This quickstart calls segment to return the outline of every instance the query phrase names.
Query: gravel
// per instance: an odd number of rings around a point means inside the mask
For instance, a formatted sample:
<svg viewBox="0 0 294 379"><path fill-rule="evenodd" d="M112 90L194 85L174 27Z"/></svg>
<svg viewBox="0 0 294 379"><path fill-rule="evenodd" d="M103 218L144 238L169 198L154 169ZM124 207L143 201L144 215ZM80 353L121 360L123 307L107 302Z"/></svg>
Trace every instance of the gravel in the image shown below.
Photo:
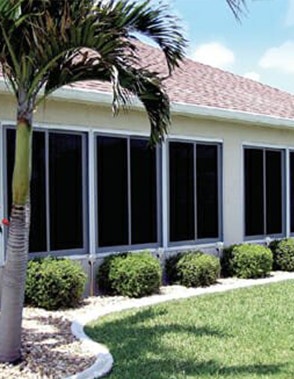
<svg viewBox="0 0 294 379"><path fill-rule="evenodd" d="M35 308L24 308L22 343L22 359L21 363L17 365L5 364L0 364L0 379L61 379L78 373L90 367L95 361L96 357L81 348L81 343L72 335L71 328L71 322L78 317L106 306L125 300L124 298L118 297L113 298L101 297L92 297L85 300L79 309L60 311L47 311L43 309Z"/></svg>

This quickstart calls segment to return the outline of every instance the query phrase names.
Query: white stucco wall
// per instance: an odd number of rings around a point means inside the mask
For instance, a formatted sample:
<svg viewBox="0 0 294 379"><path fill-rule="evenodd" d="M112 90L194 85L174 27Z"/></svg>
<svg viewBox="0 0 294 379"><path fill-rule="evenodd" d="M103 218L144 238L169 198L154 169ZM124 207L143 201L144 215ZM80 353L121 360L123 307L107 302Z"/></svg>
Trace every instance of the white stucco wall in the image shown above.
<svg viewBox="0 0 294 379"><path fill-rule="evenodd" d="M172 126L169 133L170 137L187 138L195 140L218 141L222 143L223 161L223 221L224 243L229 244L242 241L244 224L243 193L243 154L242 145L247 144L288 148L294 149L294 119L293 123L293 130L258 126L254 125L202 119L198 117L173 115ZM149 126L147 118L144 112L136 110L127 113L121 112L118 117L112 117L111 106L102 107L91 104L82 104L65 101L48 100L44 105L40 106L35 115L35 125L51 126L55 128L76 128L84 130L103 130L113 132L117 131L130 134L149 134ZM0 119L1 123L14 122L15 108L13 100L6 95L0 95ZM1 183L0 201L3 208L3 185ZM0 171L1 177L3 177L1 164ZM0 216L3 217L2 211L1 207ZM2 142L0 147L2 151Z"/></svg>

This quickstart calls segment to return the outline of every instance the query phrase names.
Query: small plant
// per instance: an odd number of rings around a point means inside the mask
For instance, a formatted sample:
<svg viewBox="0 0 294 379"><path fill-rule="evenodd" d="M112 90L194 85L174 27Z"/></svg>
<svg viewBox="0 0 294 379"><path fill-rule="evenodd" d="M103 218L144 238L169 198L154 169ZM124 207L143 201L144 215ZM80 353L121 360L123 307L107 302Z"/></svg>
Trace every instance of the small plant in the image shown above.
<svg viewBox="0 0 294 379"><path fill-rule="evenodd" d="M219 276L220 272L220 264L219 259L213 256L205 254L199 251L194 252L190 252L182 256L176 264L180 284L189 287L208 286L216 282Z"/></svg>
<svg viewBox="0 0 294 379"><path fill-rule="evenodd" d="M105 295L113 295L112 283L110 278L109 275L114 260L119 259L123 259L129 254L126 252L115 255L111 255L105 258L104 258L103 262L99 267L98 269L96 278L99 290L99 291Z"/></svg>
<svg viewBox="0 0 294 379"><path fill-rule="evenodd" d="M150 252L140 252L138 253L126 253L113 256L106 258L98 270L97 277L99 288L103 292L114 295L119 295L138 298L156 293L158 293L160 288L162 275L160 263Z"/></svg>
<svg viewBox="0 0 294 379"><path fill-rule="evenodd" d="M28 265L25 292L25 303L32 306L39 307L49 310L55 310L63 308L70 308L75 307L80 303L85 286L87 277L80 265L69 259L58 259L50 257L28 261Z"/></svg>
<svg viewBox="0 0 294 379"><path fill-rule="evenodd" d="M285 239L272 241L269 246L273 254L274 264L273 266L274 270L290 271L294 271L294 239L292 238L287 238Z"/></svg>
<svg viewBox="0 0 294 379"><path fill-rule="evenodd" d="M233 248L232 253L232 265L234 274L238 277L247 279L252 278L259 278L268 276L268 275L272 269L273 261L273 256L271 250L265 246L253 244L242 244Z"/></svg>

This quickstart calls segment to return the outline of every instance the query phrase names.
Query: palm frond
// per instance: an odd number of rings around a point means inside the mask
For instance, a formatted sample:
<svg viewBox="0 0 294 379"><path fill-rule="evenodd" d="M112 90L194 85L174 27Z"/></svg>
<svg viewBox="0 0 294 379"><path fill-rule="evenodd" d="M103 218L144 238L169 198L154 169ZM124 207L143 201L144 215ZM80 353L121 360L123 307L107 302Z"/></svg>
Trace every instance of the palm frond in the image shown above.
<svg viewBox="0 0 294 379"><path fill-rule="evenodd" d="M244 14L244 10L245 12L247 9L246 4L246 0L226 0L236 19L240 21L240 16Z"/></svg>
<svg viewBox="0 0 294 379"><path fill-rule="evenodd" d="M55 90L60 87L60 84L67 85L80 81L88 81L93 80L106 81L112 83L113 95L113 110L115 114L123 107L130 103L135 96L141 101L145 108L149 119L151 128L150 139L151 144L162 141L170 123L170 107L168 97L164 89L162 80L157 73L150 72L142 68L136 68L126 65L122 62L118 62L115 66L106 66L102 63L97 61L97 58L93 57L88 59L86 64L80 60L76 61L70 61L63 65L55 68L50 74L46 83L44 95L46 97Z"/></svg>
<svg viewBox="0 0 294 379"><path fill-rule="evenodd" d="M131 99L130 94L137 95L144 105L150 120L152 140L157 141L161 139L166 131L169 120L169 103L161 81L155 72L140 68L140 58L135 39L141 34L150 38L163 50L170 73L183 59L186 42L177 23L177 19L170 15L165 5L150 6L150 1L118 0L103 1L99 0L40 0L3 0L6 5L2 13L0 7L0 57L6 75L14 86L17 95L27 96L26 101L31 104L35 102L38 94L45 87L44 97L62 86L81 80L99 80L112 82L113 92L113 107L115 112ZM4 18L4 12L9 12L10 17Z"/></svg>
<svg viewBox="0 0 294 379"><path fill-rule="evenodd" d="M105 6L105 2L101 1L98 2L98 8L103 9L112 20L112 24L125 31L124 37L128 38L129 36L143 35L150 38L153 41L161 48L165 55L170 73L178 65L180 60L183 59L185 49L187 45L187 41L183 36L182 30L179 28L180 20L175 16L171 14L167 4L150 5L152 3L148 0L142 2L134 1L131 2L127 0L117 1L111 0Z"/></svg>

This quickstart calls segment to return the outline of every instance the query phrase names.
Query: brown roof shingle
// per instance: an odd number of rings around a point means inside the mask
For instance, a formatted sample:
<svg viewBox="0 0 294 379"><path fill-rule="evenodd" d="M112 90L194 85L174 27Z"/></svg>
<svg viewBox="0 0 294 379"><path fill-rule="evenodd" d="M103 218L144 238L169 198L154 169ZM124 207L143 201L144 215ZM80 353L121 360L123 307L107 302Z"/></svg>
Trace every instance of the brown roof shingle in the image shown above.
<svg viewBox="0 0 294 379"><path fill-rule="evenodd" d="M252 80L194 61L190 59L186 58L182 63L180 67L175 70L170 78L165 81L165 85L171 101L177 103L181 103L247 112L252 113L290 119L294 119L294 96L288 93ZM167 74L167 67L162 52L158 49L150 45L139 43L140 55L145 66L148 66L165 75ZM96 82L75 83L72 87L107 92L111 92L111 88L108 83Z"/></svg>

